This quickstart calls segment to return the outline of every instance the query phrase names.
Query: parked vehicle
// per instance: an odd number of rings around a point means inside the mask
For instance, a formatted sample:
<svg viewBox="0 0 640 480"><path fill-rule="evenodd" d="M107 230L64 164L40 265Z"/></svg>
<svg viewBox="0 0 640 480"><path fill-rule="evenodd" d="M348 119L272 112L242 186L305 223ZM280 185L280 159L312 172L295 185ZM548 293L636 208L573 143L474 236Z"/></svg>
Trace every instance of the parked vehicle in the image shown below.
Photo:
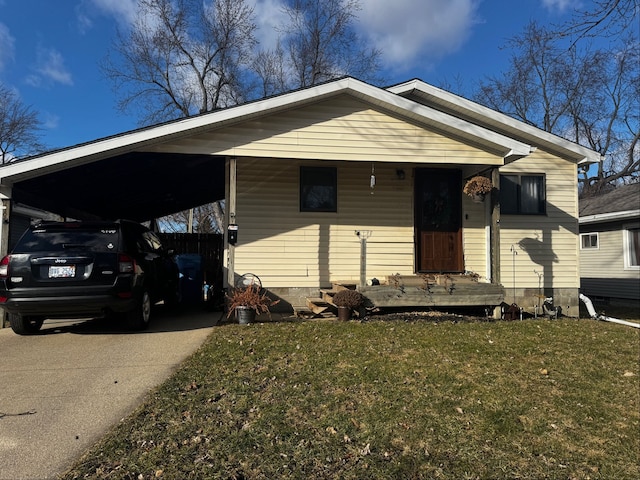
<svg viewBox="0 0 640 480"><path fill-rule="evenodd" d="M165 250L156 234L138 223L121 220L114 222L46 222L33 226L25 232L11 253L0 260L0 307L8 312L9 321L13 331L21 335L37 333L46 318L75 318L106 315L111 313L122 314L131 329L142 330L148 327L151 317L152 305L162 300L167 304L175 304L178 300L178 268L172 253Z"/></svg>

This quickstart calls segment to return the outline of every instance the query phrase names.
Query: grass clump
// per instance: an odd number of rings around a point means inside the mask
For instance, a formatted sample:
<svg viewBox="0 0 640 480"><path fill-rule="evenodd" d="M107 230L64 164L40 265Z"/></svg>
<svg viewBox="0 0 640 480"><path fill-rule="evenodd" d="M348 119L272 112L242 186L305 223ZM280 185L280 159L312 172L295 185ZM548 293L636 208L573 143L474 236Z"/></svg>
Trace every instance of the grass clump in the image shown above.
<svg viewBox="0 0 640 480"><path fill-rule="evenodd" d="M61 478L270 479L274 478L371 479L513 479L635 479L640 477L639 332L627 327L588 320L537 320L517 322L462 322L404 321L267 323L247 326L226 325L216 328L207 343L167 382L157 389L136 413L119 425Z"/></svg>

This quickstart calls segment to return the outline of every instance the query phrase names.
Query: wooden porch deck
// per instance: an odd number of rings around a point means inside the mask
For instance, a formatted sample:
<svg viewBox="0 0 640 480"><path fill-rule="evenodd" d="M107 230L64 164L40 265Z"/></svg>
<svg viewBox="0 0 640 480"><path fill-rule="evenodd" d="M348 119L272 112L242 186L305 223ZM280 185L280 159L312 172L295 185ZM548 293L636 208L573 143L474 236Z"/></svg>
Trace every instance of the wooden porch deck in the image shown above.
<svg viewBox="0 0 640 480"><path fill-rule="evenodd" d="M367 307L391 308L396 307L469 307L473 306L492 307L500 305L504 302L505 294L504 287L499 284L477 282L476 278L468 275L448 274L441 275L390 276L380 284L357 288L367 299ZM332 301L333 295L341 289L346 288L356 289L356 284L340 283L335 283L332 289L321 290L321 297L307 300L308 307L315 313L320 313L326 310L333 310L335 306Z"/></svg>

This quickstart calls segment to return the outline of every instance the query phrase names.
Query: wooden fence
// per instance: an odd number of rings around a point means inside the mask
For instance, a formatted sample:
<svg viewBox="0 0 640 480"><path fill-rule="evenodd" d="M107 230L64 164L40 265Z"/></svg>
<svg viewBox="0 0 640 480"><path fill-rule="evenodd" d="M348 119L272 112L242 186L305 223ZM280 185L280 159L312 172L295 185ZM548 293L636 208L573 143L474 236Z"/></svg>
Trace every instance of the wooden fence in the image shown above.
<svg viewBox="0 0 640 480"><path fill-rule="evenodd" d="M222 234L186 233L161 233L159 236L165 248L174 249L177 254L198 254L202 256L203 262L203 271L204 281L208 284L213 286L217 289L221 289L223 276L223 256L224 242Z"/></svg>

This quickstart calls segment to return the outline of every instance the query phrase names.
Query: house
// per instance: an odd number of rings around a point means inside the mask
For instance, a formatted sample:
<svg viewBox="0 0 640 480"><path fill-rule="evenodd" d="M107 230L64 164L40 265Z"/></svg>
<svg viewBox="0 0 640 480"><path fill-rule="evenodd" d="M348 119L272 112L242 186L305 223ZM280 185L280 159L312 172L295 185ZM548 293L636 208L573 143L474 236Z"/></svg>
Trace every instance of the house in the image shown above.
<svg viewBox="0 0 640 480"><path fill-rule="evenodd" d="M620 300L640 302L640 183L619 186L615 190L600 195L580 200L579 217L580 245L580 264L581 292L592 299Z"/></svg>
<svg viewBox="0 0 640 480"><path fill-rule="evenodd" d="M231 233L225 242L226 282L232 285L239 274L252 273L260 278L264 287L284 300L281 304L297 307L333 284L353 284L366 291L376 305L495 305L505 300L532 312L543 296L551 296L567 315L578 315L579 268L577 166L600 161L597 153L416 79L384 89L347 77L327 83L230 108L130 132L34 157L0 168L0 192L7 216L12 200L74 218L123 216L141 221L224 197ZM494 187L483 203L476 203L462 191L467 179L479 175L490 178ZM0 226L0 238L6 247L5 225ZM375 278L381 285L366 287Z"/></svg>

